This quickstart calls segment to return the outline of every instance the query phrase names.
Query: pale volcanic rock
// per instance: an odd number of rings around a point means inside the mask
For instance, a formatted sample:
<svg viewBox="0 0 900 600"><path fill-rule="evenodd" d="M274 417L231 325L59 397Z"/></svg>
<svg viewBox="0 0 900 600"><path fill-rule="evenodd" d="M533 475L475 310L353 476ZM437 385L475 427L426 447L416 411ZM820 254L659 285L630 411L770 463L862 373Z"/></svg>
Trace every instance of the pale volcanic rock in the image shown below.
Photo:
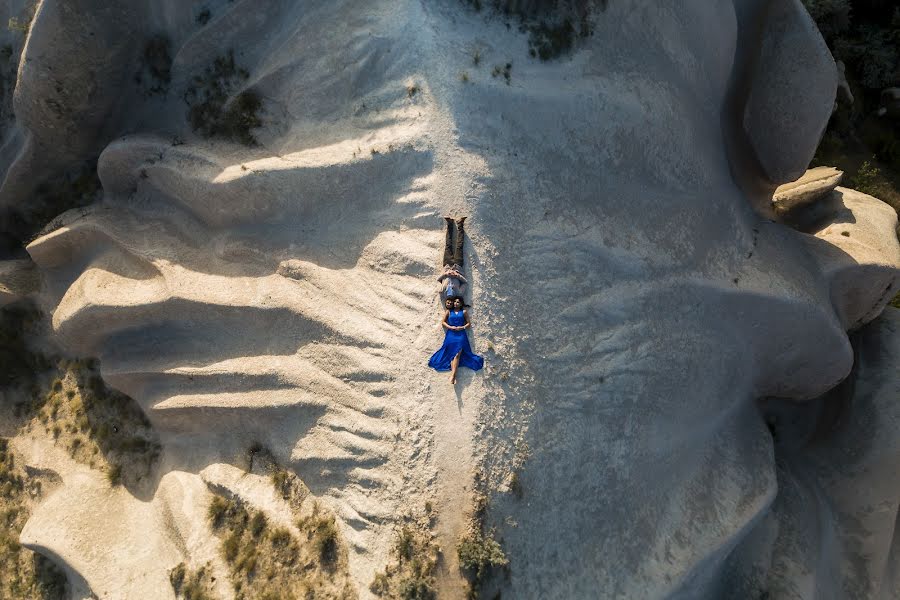
<svg viewBox="0 0 900 600"><path fill-rule="evenodd" d="M804 206L826 195L839 185L844 173L833 167L817 167L807 170L801 177L795 181L781 185L775 190L772 201L777 215L783 215L796 208Z"/></svg>
<svg viewBox="0 0 900 600"><path fill-rule="evenodd" d="M23 298L36 291L39 285L39 276L34 268L34 263L30 260L9 260L0 262L0 307Z"/></svg>
<svg viewBox="0 0 900 600"><path fill-rule="evenodd" d="M745 131L770 182L776 185L795 180L802 175L812 158L833 109L838 80L837 67L814 22L799 0L786 0L782 2L761 2L761 32L754 34L761 36L758 62L755 68L743 120Z"/></svg>
<svg viewBox="0 0 900 600"><path fill-rule="evenodd" d="M892 210L874 198L836 186L835 173L817 172L784 195L805 213L795 228L768 219L774 187L803 175L831 111L837 81L835 64L798 0L655 3L625 0L589 12L592 35L577 39L571 52L549 62L528 58L528 34L490 10L478 12L455 0L214 1L203 25L190 4L174 0L104 4L82 0L65 28L66 2L44 0L32 25L16 94L19 151L0 192L4 203L26 206L28 187L42 177L33 149L54 144L47 171L96 158L103 198L62 215L26 248L42 279L34 298L47 312L55 341L74 355L99 357L104 381L135 399L158 434L163 450L158 483L142 499L108 485L100 474L48 454L23 452L31 464L52 459L63 483L37 508L22 535L30 547L45 551L101 598L142 597L137 586L166 590L168 569L213 561L223 588L228 577L205 516L211 489L240 498L285 525L294 517L261 474L244 472L248 447L264 447L337 519L354 587L362 599L390 559L399 525L435 509L434 529L443 552L438 588L442 598L464 598L455 551L479 484L488 495L487 526L500 540L512 567L488 588L510 598L704 598L752 581L803 582L796 596L805 600L833 581L834 564L864 563L863 571L896 578L888 533L830 563L795 566L794 557L816 557L829 538L854 535L843 515L821 514L822 538L797 536L794 554L771 550L804 515L807 479L786 486L760 404L816 406L854 370L854 347L847 332L874 320L896 290L900 255ZM463 372L455 389L425 364L442 339L435 278L441 263L443 215L468 216L465 254L474 350L487 356L484 372ZM229 102L252 91L262 103L253 146L193 132L184 102L190 91L228 51L247 74L224 85ZM148 39L164 33L170 43L171 68L167 93L149 93L134 82ZM896 440L886 427L867 456L887 456ZM102 58L91 34L117 40L109 59ZM852 435L821 441L849 454ZM874 575L847 580L855 593L879 578ZM834 480L859 474L836 460ZM540 15L550 2L520 5ZM889 506L871 523L888 522Z"/></svg>

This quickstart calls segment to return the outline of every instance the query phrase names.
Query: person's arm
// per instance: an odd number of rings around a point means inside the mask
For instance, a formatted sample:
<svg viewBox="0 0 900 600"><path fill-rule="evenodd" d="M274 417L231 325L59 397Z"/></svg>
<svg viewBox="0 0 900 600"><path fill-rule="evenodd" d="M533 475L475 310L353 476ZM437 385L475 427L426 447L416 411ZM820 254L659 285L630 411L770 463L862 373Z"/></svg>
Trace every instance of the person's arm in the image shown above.
<svg viewBox="0 0 900 600"><path fill-rule="evenodd" d="M464 284L468 283L466 278L460 273L457 272L456 277L460 282Z"/></svg>
<svg viewBox="0 0 900 600"><path fill-rule="evenodd" d="M450 312L449 310L445 310L445 313L443 319L441 323L443 328L450 329L455 329L454 327L449 325L448 320Z"/></svg>
<svg viewBox="0 0 900 600"><path fill-rule="evenodd" d="M464 314L465 324L464 326L460 328L460 329L464 330L471 327L471 325L468 314L467 310L464 309L463 314Z"/></svg>

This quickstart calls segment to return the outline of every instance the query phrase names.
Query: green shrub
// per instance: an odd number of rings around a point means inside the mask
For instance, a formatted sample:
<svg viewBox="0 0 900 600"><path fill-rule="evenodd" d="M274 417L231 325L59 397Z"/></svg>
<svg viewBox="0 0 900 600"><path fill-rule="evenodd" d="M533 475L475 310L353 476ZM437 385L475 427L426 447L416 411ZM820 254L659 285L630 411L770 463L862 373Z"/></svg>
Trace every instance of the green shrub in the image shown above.
<svg viewBox="0 0 900 600"><path fill-rule="evenodd" d="M43 600L57 599L62 600L68 596L68 583L64 572L50 559L36 552L33 556L33 568L35 584L39 597Z"/></svg>
<svg viewBox="0 0 900 600"><path fill-rule="evenodd" d="M399 588L399 597L403 600L434 600L438 597L432 582L422 580L418 578L411 578L401 582Z"/></svg>
<svg viewBox="0 0 900 600"><path fill-rule="evenodd" d="M511 79L511 72L512 64L507 62L504 66L497 65L493 68L492 73L492 77L497 77L502 75L505 80L507 85L510 85Z"/></svg>
<svg viewBox="0 0 900 600"><path fill-rule="evenodd" d="M262 107L262 101L259 95L252 90L237 91L250 76L247 70L236 65L233 51L229 50L228 54L216 58L211 66L201 75L194 77L191 85L185 93L184 98L189 107L188 119L193 131L205 137L221 137L250 146L259 145L252 132L263 124L259 114Z"/></svg>
<svg viewBox="0 0 900 600"><path fill-rule="evenodd" d="M849 0L802 0L805 7L815 22L826 41L831 41L835 36L848 30L850 25L851 7Z"/></svg>
<svg viewBox="0 0 900 600"><path fill-rule="evenodd" d="M291 543L292 539L291 533L288 529L281 527L273 529L270 535L270 541L273 547L286 547Z"/></svg>
<svg viewBox="0 0 900 600"><path fill-rule="evenodd" d="M395 560L387 565L384 572L376 574L369 588L372 593L382 598L405 600L433 600L437 597L435 575L437 563L437 550L430 532L404 525L398 533L393 553Z"/></svg>
<svg viewBox="0 0 900 600"><path fill-rule="evenodd" d="M170 582L176 595L180 593L186 574L186 565L182 562L171 570L169 576Z"/></svg>
<svg viewBox="0 0 900 600"><path fill-rule="evenodd" d="M22 17L10 17L8 21L8 29L11 31L16 31L27 35L29 32L36 13L38 2L35 1L27 3Z"/></svg>
<svg viewBox="0 0 900 600"><path fill-rule="evenodd" d="M259 538L260 536L266 528L267 524L267 519L262 511L257 511L250 520L250 531L253 538Z"/></svg>
<svg viewBox="0 0 900 600"><path fill-rule="evenodd" d="M857 34L852 37L837 37L834 42L834 53L837 58L855 66L861 81L867 88L879 90L892 84L896 75L896 70L899 57L897 45L900 40L897 29L884 27L877 24L867 24L859 26Z"/></svg>
<svg viewBox="0 0 900 600"><path fill-rule="evenodd" d="M413 533L408 527L404 526L399 533L396 547L399 561L402 562L410 560L413 555L415 540Z"/></svg>
<svg viewBox="0 0 900 600"><path fill-rule="evenodd" d="M207 590L213 581L205 567L201 567L197 572L189 571L184 563L180 563L170 571L169 579L176 597L186 600L213 600L212 596Z"/></svg>
<svg viewBox="0 0 900 600"><path fill-rule="evenodd" d="M227 562L232 563L236 560L241 546L241 536L240 532L232 532L225 540L223 543L223 550L224 556Z"/></svg>
<svg viewBox="0 0 900 600"><path fill-rule="evenodd" d="M117 464L111 464L107 473L107 478L111 485L116 486L120 485L122 480L122 467Z"/></svg>
<svg viewBox="0 0 900 600"><path fill-rule="evenodd" d="M198 25L203 26L207 24L210 20L212 15L210 9L207 7L203 7L198 13L195 19L195 21Z"/></svg>
<svg viewBox="0 0 900 600"><path fill-rule="evenodd" d="M223 523L229 507L229 502L220 496L214 496L209 506L207 514L213 528L219 528Z"/></svg>
<svg viewBox="0 0 900 600"><path fill-rule="evenodd" d="M276 468L272 473L271 477L273 485L280 494L283 499L287 499L290 497L291 489L291 479L289 474L285 469Z"/></svg>
<svg viewBox="0 0 900 600"><path fill-rule="evenodd" d="M15 386L37 386L37 376L51 367L50 360L40 352L31 349L28 343L28 338L35 334L35 329L41 317L40 313L32 303L19 302L0 309L0 382L0 389L6 389ZM43 405L44 397L40 397L39 403ZM32 405L32 409L40 408Z"/></svg>
<svg viewBox="0 0 900 600"><path fill-rule="evenodd" d="M152 37L145 42L140 68L134 77L135 83L142 89L145 96L160 95L165 95L168 91L171 80L171 67L173 61L171 55L171 40L165 35L160 34Z"/></svg>
<svg viewBox="0 0 900 600"><path fill-rule="evenodd" d="M864 193L874 196L877 196L880 188L881 182L880 170L868 161L864 161L850 182L852 188Z"/></svg>
<svg viewBox="0 0 900 600"><path fill-rule="evenodd" d="M896 308L900 309L900 293L899 293L893 297L889 304L893 307Z"/></svg>
<svg viewBox="0 0 900 600"><path fill-rule="evenodd" d="M480 581L494 568L506 566L508 562L500 545L493 537L492 532L486 536L477 530L472 530L458 543L457 552L460 564L472 577L475 582Z"/></svg>
<svg viewBox="0 0 900 600"><path fill-rule="evenodd" d="M570 19L564 19L561 23L553 24L542 22L529 28L529 52L532 57L536 57L543 61L551 60L571 51L576 37L576 31Z"/></svg>
<svg viewBox="0 0 900 600"><path fill-rule="evenodd" d="M315 528L313 537L314 545L319 556L323 563L330 564L336 561L338 553L338 531L333 517L321 519Z"/></svg>

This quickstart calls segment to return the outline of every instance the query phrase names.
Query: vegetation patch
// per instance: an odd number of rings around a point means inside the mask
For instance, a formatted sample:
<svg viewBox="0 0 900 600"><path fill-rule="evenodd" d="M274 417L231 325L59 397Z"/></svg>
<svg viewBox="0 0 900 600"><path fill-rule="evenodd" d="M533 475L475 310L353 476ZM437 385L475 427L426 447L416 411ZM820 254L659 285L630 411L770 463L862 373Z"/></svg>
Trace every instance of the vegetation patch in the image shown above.
<svg viewBox="0 0 900 600"><path fill-rule="evenodd" d="M900 293L898 293L889 303L892 307L900 309Z"/></svg>
<svg viewBox="0 0 900 600"><path fill-rule="evenodd" d="M68 597L68 584L64 573L48 558L24 548L18 541L20 533L29 516L32 503L41 496L41 485L39 480L29 480L16 463L15 456L6 438L0 438L0 566L0 598L60 600Z"/></svg>
<svg viewBox="0 0 900 600"><path fill-rule="evenodd" d="M270 451L260 443L254 443L247 450L247 472L268 476L276 492L288 505L292 527L286 527L270 515L255 509L238 497L214 496L208 510L208 517L214 531L221 541L222 554L230 572L230 579L238 599L325 598L348 599L357 597L348 576L347 555L335 518L311 495L309 490L295 474L279 465Z"/></svg>
<svg viewBox="0 0 900 600"><path fill-rule="evenodd" d="M11 44L5 44L0 47L0 122L4 123L8 121L12 121L15 117L13 109L13 95L16 83L17 77L19 53L15 52Z"/></svg>
<svg viewBox="0 0 900 600"><path fill-rule="evenodd" d="M28 340L39 336L38 327L41 315L31 303L16 303L0 310L0 360L5 367L0 373L0 389L16 389L18 393L10 394L11 405L5 407L18 422L22 430L47 434L54 444L67 450L75 460L104 471L112 485L135 486L147 479L152 473L161 450L157 437L144 413L133 399L106 386L99 373L99 363L94 359L68 359L48 356L29 345Z"/></svg>
<svg viewBox="0 0 900 600"><path fill-rule="evenodd" d="M221 541L222 554L229 569L231 582L237 598L249 600L322 598L351 599L356 597L348 578L346 555L333 516L326 515L316 502L311 513L297 522L297 531L271 523L264 513L250 507L240 499L215 496L208 509L208 516L214 531ZM183 581L189 581L187 570L184 576L173 571Z"/></svg>
<svg viewBox="0 0 900 600"><path fill-rule="evenodd" d="M249 146L257 146L258 142L253 134L253 130L262 126L262 120L259 114L262 108L262 100L255 91L247 89L240 91L249 76L249 71L236 65L233 51L230 50L226 55L217 57L211 65L205 69L203 74L194 77L190 86L184 94L184 99L188 106L188 119L193 131L204 137L220 137Z"/></svg>
<svg viewBox="0 0 900 600"><path fill-rule="evenodd" d="M211 20L212 14L209 8L204 6L200 10L197 14L195 18L195 22L200 26L204 26Z"/></svg>
<svg viewBox="0 0 900 600"><path fill-rule="evenodd" d="M142 90L145 96L160 95L165 95L168 91L171 80L171 68L172 64L171 49L171 42L168 36L160 34L152 37L145 43L140 68L134 78L136 83Z"/></svg>
<svg viewBox="0 0 900 600"><path fill-rule="evenodd" d="M0 231L9 236L18 250L26 244L39 236L42 232L52 230L54 218L71 209L87 206L96 200L102 188L96 169L97 163L94 159L80 163L61 175L40 183L29 198L19 206L10 208L0 215ZM9 252L12 248L0 249Z"/></svg>
<svg viewBox="0 0 900 600"><path fill-rule="evenodd" d="M8 29L11 31L17 31L27 36L29 32L36 13L38 4L37 0L32 0L27 3L18 16L10 17L8 21Z"/></svg>
<svg viewBox="0 0 900 600"><path fill-rule="evenodd" d="M859 191L876 197L885 190L884 180L880 173L880 169L871 164L869 161L864 161L850 181L850 186Z"/></svg>
<svg viewBox="0 0 900 600"><path fill-rule="evenodd" d="M565 19L560 23L554 23L542 22L529 27L529 53L532 57L536 57L543 61L551 60L571 51L576 38L576 31L570 19Z"/></svg>
<svg viewBox="0 0 900 600"><path fill-rule="evenodd" d="M42 315L32 303L18 302L0 309L0 363L3 367L0 371L0 390L8 389L16 386L25 388L29 391L37 390L38 376L53 367L52 361L39 351L32 348L28 341L34 337Z"/></svg>
<svg viewBox="0 0 900 600"><path fill-rule="evenodd" d="M543 61L547 61L559 58L571 52L579 40L592 36L591 16L595 7L603 11L606 7L606 1L570 0L539 0L532 2L519 2L512 0L462 0L478 13L486 6L494 14L507 18L516 18L519 22L519 29L528 35L529 55Z"/></svg>
<svg viewBox="0 0 900 600"><path fill-rule="evenodd" d="M185 563L181 563L170 571L169 577L174 593L179 600L214 600L212 589L214 579L207 564L196 570L190 570Z"/></svg>
<svg viewBox="0 0 900 600"><path fill-rule="evenodd" d="M460 540L457 546L457 554L462 571L469 583L469 597L473 599L479 598L485 585L499 569L508 569L509 562L500 544L495 538L495 529L488 529L486 522L487 518L488 504L487 494L478 491L475 496L473 510L466 532ZM475 489L481 489L484 484L484 479L480 476L476 476Z"/></svg>
<svg viewBox="0 0 900 600"><path fill-rule="evenodd" d="M379 597L391 600L433 600L437 597L435 577L438 559L438 551L432 532L424 525L405 524L397 533L397 538L392 551L391 560L383 572L377 574L370 586L370 591Z"/></svg>
<svg viewBox="0 0 900 600"><path fill-rule="evenodd" d="M810 166L833 166L845 172L849 184L884 201L896 209L900 209L900 119L895 115L884 114L882 91L887 87L900 85L900 9L894 3L853 0L804 0L804 4L818 26L835 59L844 62L846 79L853 96L852 105L840 99Z"/></svg>
<svg viewBox="0 0 900 600"><path fill-rule="evenodd" d="M133 487L148 479L161 452L161 447L146 415L133 399L105 385L99 373L99 362L92 359L59 359L55 368L55 377L32 396L30 404L17 407L20 415L30 419L30 429L40 429L52 436L55 444L66 449L74 459L93 468L104 470L111 484Z"/></svg>
<svg viewBox="0 0 900 600"><path fill-rule="evenodd" d="M493 67L492 73L492 77L496 78L502 76L508 86L511 82L511 75L512 63L507 63L504 65L497 65Z"/></svg>

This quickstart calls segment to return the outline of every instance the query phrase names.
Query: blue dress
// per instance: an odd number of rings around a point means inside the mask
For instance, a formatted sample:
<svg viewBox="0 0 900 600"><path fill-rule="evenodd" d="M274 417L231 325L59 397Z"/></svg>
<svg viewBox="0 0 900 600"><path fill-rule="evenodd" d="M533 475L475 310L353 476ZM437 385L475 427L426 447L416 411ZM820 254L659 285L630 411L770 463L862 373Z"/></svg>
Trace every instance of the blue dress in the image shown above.
<svg viewBox="0 0 900 600"><path fill-rule="evenodd" d="M431 356L428 365L438 371L451 371L451 360L461 352L459 364L476 372L483 367L484 361L483 357L474 354L471 349L466 330L457 331L447 329L444 342L441 348ZM448 324L452 326L465 326L465 314L461 311L450 311Z"/></svg>

